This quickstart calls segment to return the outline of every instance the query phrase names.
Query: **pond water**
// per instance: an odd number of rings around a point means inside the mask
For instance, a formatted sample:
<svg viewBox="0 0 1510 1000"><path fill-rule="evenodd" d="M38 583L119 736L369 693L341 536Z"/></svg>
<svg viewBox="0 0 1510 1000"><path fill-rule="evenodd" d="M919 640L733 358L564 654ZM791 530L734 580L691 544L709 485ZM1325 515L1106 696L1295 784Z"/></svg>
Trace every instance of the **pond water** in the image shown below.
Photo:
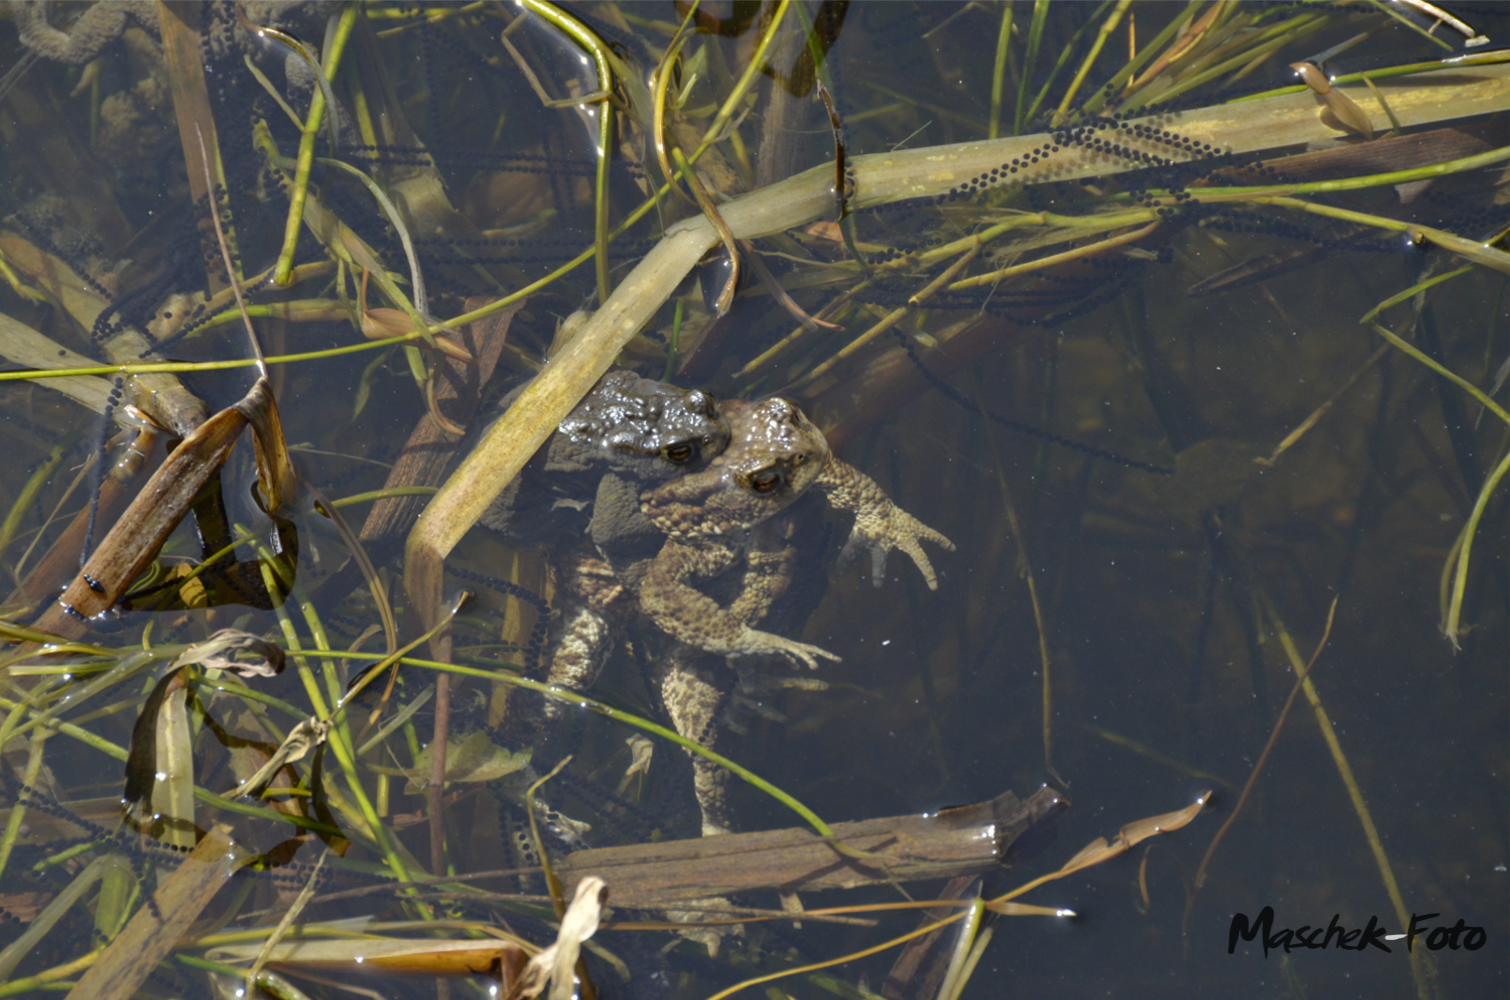
<svg viewBox="0 0 1510 1000"><path fill-rule="evenodd" d="M234 996L280 917L295 915L257 988L278 997L506 995L521 964L558 934L541 847L567 884L663 849L668 867L605 874L612 913L583 956L579 996L816 998L1497 996L1510 986L1510 551L1507 278L1510 20L1498 5L1179 3L529 3L10 5L0 26L0 405L4 660L0 660L0 997L70 987L79 996ZM662 424L635 471L603 475L626 444L525 466L504 533L471 525L610 365L711 396L664 395L723 426L682 455ZM743 833L898 818L820 861L864 886L813 889L813 862L753 846L695 864L709 817ZM989 856L1013 836L975 815L975 858L913 878L963 814L916 818L1007 794L1052 805L1004 865ZM1047 910L953 921L910 944L895 940L1057 872L1011 900ZM689 764L677 729L780 791ZM857 512L887 563L839 559ZM311 746L239 796L301 721ZM744 404L774 397L805 413L775 431ZM475 975L439 964L440 939L473 942ZM295 478L281 490L265 480L281 428ZM683 928L702 906L766 920ZM411 955L373 972L380 938L402 939ZM473 594L434 642L423 642L461 588ZM861 907L840 920L782 914L794 908ZM199 646L223 628L244 634L235 651ZM604 535L615 495L631 537ZM844 480L852 466L895 504Z"/></svg>

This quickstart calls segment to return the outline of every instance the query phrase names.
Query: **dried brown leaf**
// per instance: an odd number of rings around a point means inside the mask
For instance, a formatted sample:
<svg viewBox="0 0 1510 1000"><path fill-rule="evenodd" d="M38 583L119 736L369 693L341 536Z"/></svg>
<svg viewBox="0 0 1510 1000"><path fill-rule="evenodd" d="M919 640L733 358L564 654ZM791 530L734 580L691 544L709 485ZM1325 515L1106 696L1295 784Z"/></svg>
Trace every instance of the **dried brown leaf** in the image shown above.
<svg viewBox="0 0 1510 1000"><path fill-rule="evenodd" d="M1334 89L1323 97L1326 106L1322 113L1322 119L1325 124L1360 134L1367 140L1374 139L1374 129L1365 111L1342 91Z"/></svg>
<svg viewBox="0 0 1510 1000"><path fill-rule="evenodd" d="M571 1000L575 986L574 973L582 944L596 933L608 892L605 882L597 876L587 876L578 883L574 897L561 921L557 941L530 960L519 988L519 995L525 997L538 996L547 982L551 983L550 1000Z"/></svg>
<svg viewBox="0 0 1510 1000"><path fill-rule="evenodd" d="M1012 902L1003 902L999 903L987 902L983 905L989 911L1003 915L1015 916L1026 915L1063 917L1074 915L1072 911L1068 911L1061 908L1048 907Z"/></svg>
<svg viewBox="0 0 1510 1000"><path fill-rule="evenodd" d="M442 975L501 974L504 987L511 987L528 959L527 953L516 943L503 940L417 940L365 938L357 940L304 940L278 943L268 954L268 965L291 970L326 970L348 974L357 966L393 973L431 976ZM229 962L254 960L263 947L260 943L213 948L206 954L211 960Z"/></svg>
<svg viewBox="0 0 1510 1000"><path fill-rule="evenodd" d="M254 797L258 796L268 787L279 770L286 765L302 759L314 749L325 742L332 724L331 720L309 718L296 725L278 749L258 771L226 795Z"/></svg>
<svg viewBox="0 0 1510 1000"><path fill-rule="evenodd" d="M1098 838L1076 854L1060 868L1060 873L1066 873L1099 864L1121 853L1126 847L1115 848L1104 838Z"/></svg>
<svg viewBox="0 0 1510 1000"><path fill-rule="evenodd" d="M1129 848L1152 836L1177 830L1189 824L1203 809L1211 794L1209 791L1202 793L1195 802L1183 809L1138 820L1123 827L1118 836Z"/></svg>
<svg viewBox="0 0 1510 1000"><path fill-rule="evenodd" d="M227 628L217 631L204 642L193 644L173 661L173 668L196 662L207 669L228 670L244 678L277 676L285 666L285 655L282 648L260 637L239 630Z"/></svg>
<svg viewBox="0 0 1510 1000"><path fill-rule="evenodd" d="M85 635L90 620L112 609L133 582L157 556L162 545L192 507L201 490L217 475L246 424L261 422L267 427L276 427L276 417L267 425L272 395L267 379L260 379L240 402L214 415L183 440L161 465L88 559L79 575L36 623L37 629L72 639Z"/></svg>
<svg viewBox="0 0 1510 1000"><path fill-rule="evenodd" d="M405 335L413 329L408 315L400 310L386 307L369 308L363 315L361 322L361 331L368 339L379 340Z"/></svg>
<svg viewBox="0 0 1510 1000"><path fill-rule="evenodd" d="M288 452L274 395L265 378L260 380L249 395L236 404L253 428L255 453L259 488L264 512L274 516L294 502L298 487L298 478Z"/></svg>

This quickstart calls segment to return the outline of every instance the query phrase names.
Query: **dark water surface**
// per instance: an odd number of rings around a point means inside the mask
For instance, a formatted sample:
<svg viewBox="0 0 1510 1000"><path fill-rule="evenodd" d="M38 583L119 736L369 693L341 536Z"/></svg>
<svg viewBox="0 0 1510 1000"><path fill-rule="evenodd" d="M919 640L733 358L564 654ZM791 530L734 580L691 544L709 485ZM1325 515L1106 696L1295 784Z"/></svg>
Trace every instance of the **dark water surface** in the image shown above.
<svg viewBox="0 0 1510 1000"><path fill-rule="evenodd" d="M1453 52L1370 4L798 3L789 6L755 82L700 165L699 184L719 204L834 159L834 135L813 80L831 95L848 157L1045 132L980 175L910 167L917 197L851 213L842 238L832 208L752 246L799 307L843 327L805 332L748 264L730 314L711 320L723 270L671 288L618 363L723 398L788 395L825 431L835 452L958 550L930 547L937 591L896 551L879 588L836 558L851 516L833 512L803 534L794 598L765 627L840 655L813 674L773 656L748 662L768 677L819 677L827 690L768 689L717 749L833 822L916 814L1052 786L1069 801L1052 844L960 891L993 898L1058 868L1094 839L1215 794L1191 823L1019 898L1077 916L999 916L961 994L968 997L1491 997L1510 989L1510 525L1507 502L1505 160L1423 169L1510 147L1503 62L1420 78L1387 70L1504 45L1510 22L1495 4L1454 10L1489 42L1468 48L1450 24L1434 30ZM516 4L295 6L208 4L102 14L84 3L10 8L0 28L1 353L8 369L250 357L226 284L193 127L213 124L220 215L244 277L273 269L285 240L301 132L248 66L302 119L321 88L291 43L341 60L330 82L338 122L305 144L317 220L297 234L295 285L256 284L246 295L267 356L306 355L369 342L357 322L362 267L381 263L408 304L420 305L400 232L340 159L386 192L414 246L430 319L450 319L537 282L593 246L600 114L611 107L616 127L604 194L616 226L662 183L645 83L686 10L666 2L571 6L628 74L609 103L569 104L601 88L579 44ZM4 661L4 806L24 805L0 846L0 949L20 937L96 857L125 859L6 967L0 996L80 981L88 964L56 972L153 917L142 901L175 874L180 854L219 822L265 866L215 893L134 996L241 995L203 935L276 923L327 848L319 836L205 799L174 814L168 772L220 796L384 650L378 605L332 522L302 493L283 511L283 541L257 500L251 433L245 433L210 494L168 539L123 606L66 634L100 649ZM534 744L533 777L574 756L541 797L592 827L570 843L553 811L543 819L548 851L696 837L700 824L685 754L659 739L648 776L622 782L634 727L574 708L536 742L488 671L544 676L537 645L562 605L558 542L515 547L478 527L451 553L445 587L479 592L453 629L449 740L486 739L497 762ZM432 873L424 748L436 733L435 670L408 665L386 712L424 701L348 772L330 751L284 772L305 790L269 801L348 834L300 921L453 919L549 944L556 929L537 873L472 881L494 895L403 901L360 807L368 799L412 878ZM162 391L111 372L0 382L0 561L8 578L5 622L32 624L77 573L81 535L58 541L101 483L92 455L114 462L145 420L169 421ZM420 380L452 362L411 342L270 365L271 386L300 476L332 501L380 489L429 404ZM873 913L877 926L751 924L709 952L665 930L603 930L586 965L601 996L705 998L739 982L865 950L921 926L909 911ZM496 358L451 370L467 405L437 404L472 445L501 398L553 356L565 317L600 303L591 259L526 297ZM1333 77L1368 71L1418 142L1407 150L1368 89L1346 88L1378 130L1372 143L1341 125L1295 141L1252 139L1281 120L1194 131L1203 109L1295 84L1289 64L1312 59ZM704 4L673 83L666 133L690 155L741 78L778 5ZM484 772L447 785L445 862L454 874L536 866L521 778ZM178 733L153 686L184 646L228 626L302 649L361 647L368 659L312 659L242 684L276 703L229 696L200 668ZM894 971L900 948L745 988L744 996L935 998L956 930L936 943L934 978ZM489 996L489 978L373 975L349 963L282 971L306 996ZM407 643L423 632L404 587L404 537L424 498L385 507L396 528L363 538ZM646 679L662 641L618 643L592 697L664 723ZM1118 238L1116 245L932 295L837 363L833 356L935 280L983 232L987 242L954 282ZM700 215L691 196L673 194L613 242L606 278L617 289L672 222ZM1404 930L1399 910L1425 928L1413 946L1283 947L1287 927ZM209 414L243 398L254 368L176 372ZM938 898L938 881L801 894L805 908ZM736 780L732 813L740 831L801 826L787 806ZM121 825L122 749L134 742L145 758L146 833ZM397 300L367 281L370 337L411 331ZM233 541L245 569L176 580ZM1272 907L1271 947L1228 934ZM851 178L861 199L888 184L863 161ZM1328 642L1291 705L1297 674L1320 644L1335 603ZM341 508L356 532L375 508L369 498ZM1234 820L1241 794L1282 716L1284 724ZM105 494L91 544L120 516ZM1468 523L1476 520L1465 574L1454 575ZM1100 56L1069 90L1110 17ZM777 910L774 890L734 901ZM420 922L388 935L433 940Z"/></svg>

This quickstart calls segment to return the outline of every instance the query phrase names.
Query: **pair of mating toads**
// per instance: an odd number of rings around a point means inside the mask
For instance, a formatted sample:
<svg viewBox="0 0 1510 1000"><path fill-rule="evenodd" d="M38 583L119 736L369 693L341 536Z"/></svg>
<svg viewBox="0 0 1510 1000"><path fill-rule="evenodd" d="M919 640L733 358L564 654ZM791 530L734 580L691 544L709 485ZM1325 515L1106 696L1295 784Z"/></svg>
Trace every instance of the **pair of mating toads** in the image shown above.
<svg viewBox="0 0 1510 1000"><path fill-rule="evenodd" d="M895 506L871 479L833 456L823 435L791 401L776 396L761 401L723 400L615 370L605 376L480 520L517 544L548 544L558 595L557 618L547 656L550 683L583 691L595 684L605 660L621 637L636 635L652 663L651 684L679 733L711 748L728 686L726 662L745 683L752 677L748 657L776 652L815 668L818 658L840 659L832 653L757 627L779 617L813 561L811 502L798 503L812 493L856 518L840 560L865 548L871 552L873 581L880 587L887 553L895 547L910 555L933 590L938 586L921 540L952 550L951 541ZM728 832L727 771L695 755L695 788L706 834ZM537 707L534 737L561 716L562 703L550 702Z"/></svg>

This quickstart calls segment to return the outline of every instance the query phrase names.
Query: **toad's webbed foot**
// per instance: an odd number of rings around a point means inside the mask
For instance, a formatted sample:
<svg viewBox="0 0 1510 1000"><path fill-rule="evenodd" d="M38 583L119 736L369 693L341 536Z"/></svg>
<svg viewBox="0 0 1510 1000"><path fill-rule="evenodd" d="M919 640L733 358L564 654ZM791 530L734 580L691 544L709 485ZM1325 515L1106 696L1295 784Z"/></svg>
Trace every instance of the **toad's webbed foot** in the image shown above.
<svg viewBox="0 0 1510 1000"><path fill-rule="evenodd" d="M810 669L817 669L819 665L817 658L824 658L841 663L842 658L819 647L785 638L781 636L745 627L738 634L729 648L718 652L743 655L779 653L805 665Z"/></svg>
<svg viewBox="0 0 1510 1000"><path fill-rule="evenodd" d="M873 518L857 517L856 523L839 556L840 563L853 559L862 548L870 550L871 570L873 587L882 587L887 557L892 548L900 549L912 559L922 573L930 590L937 590L936 574L919 541L926 540L935 543L947 551L953 551L956 547L947 537L920 522L909 514L887 501L888 510L882 516Z"/></svg>
<svg viewBox="0 0 1510 1000"><path fill-rule="evenodd" d="M748 736L747 720L756 717L779 724L784 724L789 720L770 700L770 696L778 692L789 690L819 692L828 690L831 685L821 679L803 676L772 676L753 668L752 662L744 658L732 658L729 662L738 674L738 682L730 695L721 720L723 727L742 736Z"/></svg>
<svg viewBox="0 0 1510 1000"><path fill-rule="evenodd" d="M854 512L856 521L840 555L841 562L851 559L863 548L870 550L873 586L882 586L887 555L892 548L900 549L912 559L922 573L930 590L937 590L936 575L920 541L929 541L950 552L956 547L946 536L924 524L894 504L872 479L832 456L816 484L833 508Z"/></svg>

